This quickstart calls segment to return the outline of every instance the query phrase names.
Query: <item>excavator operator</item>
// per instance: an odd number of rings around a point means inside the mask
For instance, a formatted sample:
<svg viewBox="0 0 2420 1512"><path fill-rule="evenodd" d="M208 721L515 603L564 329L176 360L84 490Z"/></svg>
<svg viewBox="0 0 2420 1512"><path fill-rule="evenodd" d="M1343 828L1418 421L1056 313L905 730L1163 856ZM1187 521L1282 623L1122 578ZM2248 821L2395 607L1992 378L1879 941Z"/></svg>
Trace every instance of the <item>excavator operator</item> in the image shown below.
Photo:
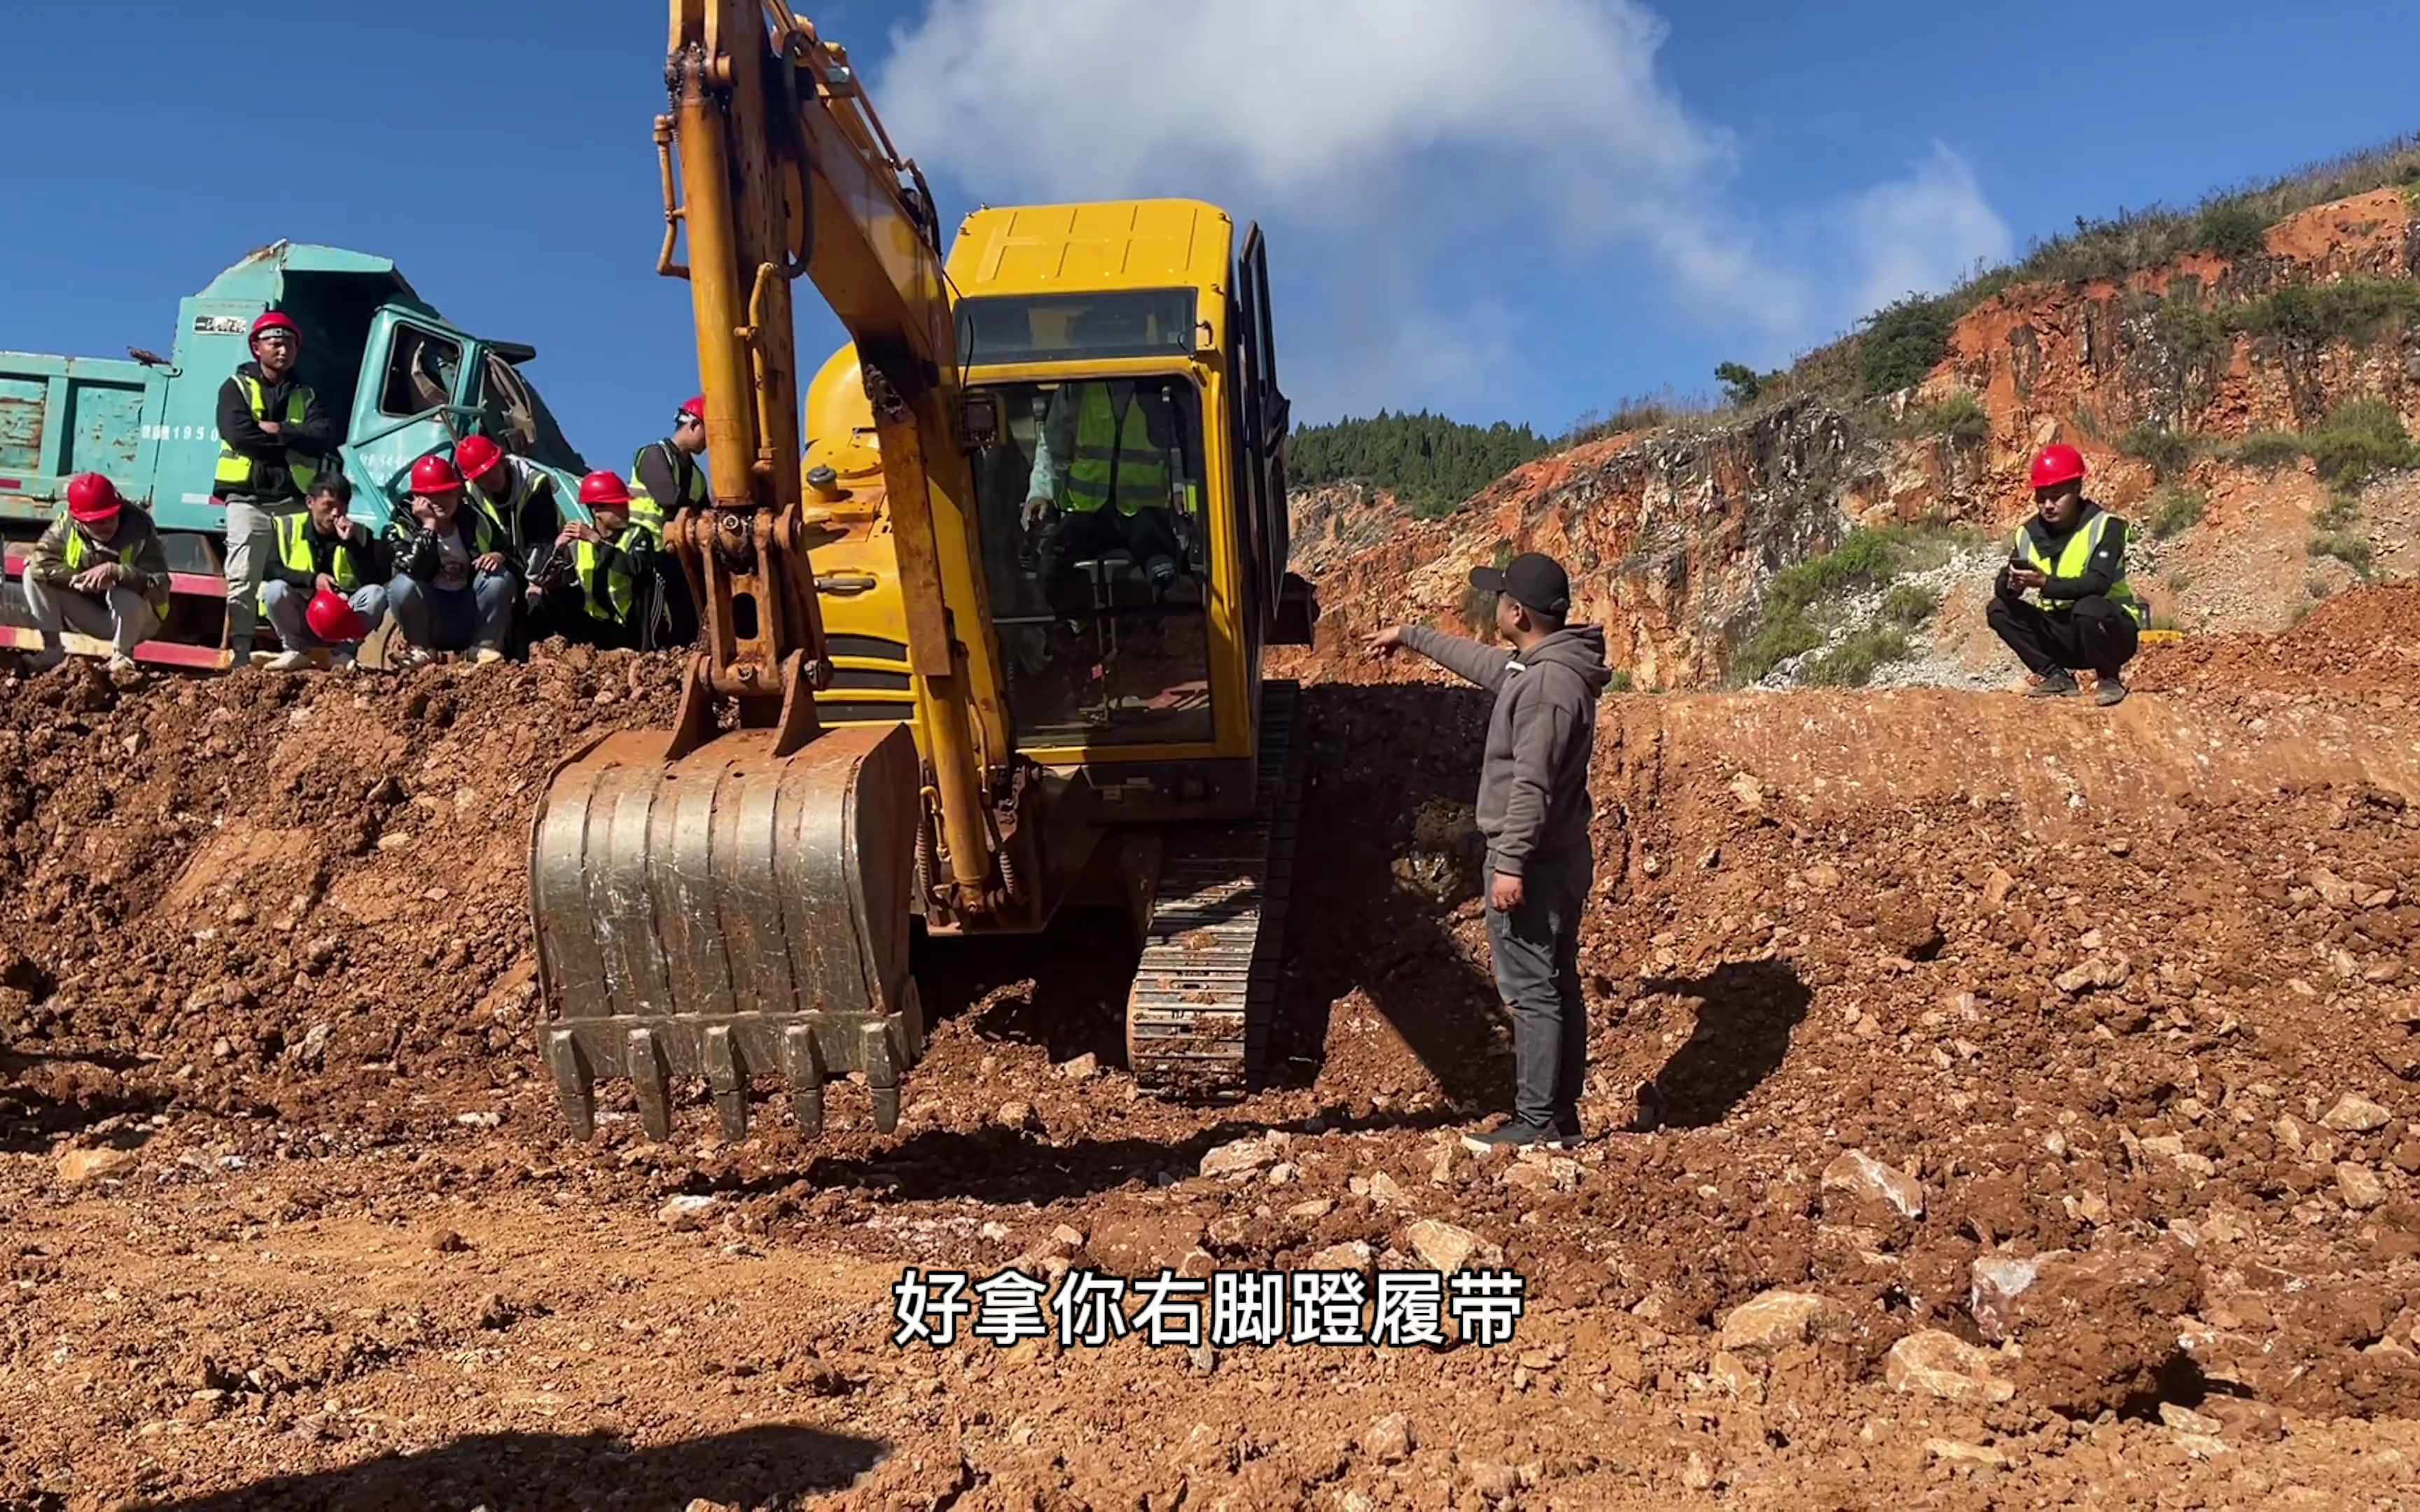
<svg viewBox="0 0 2420 1512"><path fill-rule="evenodd" d="M1179 533L1176 501L1182 497L1183 430L1180 416L1162 381L1113 379L1065 384L1052 395L1040 430L1022 522L1028 532L1039 530L1038 571L1045 592L1054 603L1063 601L1063 579L1071 563L1123 549L1134 559L1159 602L1200 604L1202 591ZM1114 307L1087 313L1077 324L1078 343L1119 350L1140 336L1141 315Z"/></svg>

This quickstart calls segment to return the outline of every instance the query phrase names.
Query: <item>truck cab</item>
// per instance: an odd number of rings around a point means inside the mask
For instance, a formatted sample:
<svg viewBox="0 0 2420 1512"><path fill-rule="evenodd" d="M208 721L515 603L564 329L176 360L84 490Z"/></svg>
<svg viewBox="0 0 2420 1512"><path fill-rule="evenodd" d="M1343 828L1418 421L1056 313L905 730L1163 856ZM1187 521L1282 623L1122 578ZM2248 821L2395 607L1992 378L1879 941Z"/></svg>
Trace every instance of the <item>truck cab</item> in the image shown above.
<svg viewBox="0 0 2420 1512"><path fill-rule="evenodd" d="M300 375L340 424L339 462L354 488L353 516L380 531L402 501L411 462L477 432L555 475L557 499L573 501L584 465L519 367L536 354L524 345L478 337L445 320L386 258L329 247L283 241L253 253L180 303L170 357L131 347L129 361L76 359L0 351L0 538L7 540L8 585L0 594L0 645L39 646L18 586L22 546L43 532L63 507L66 481L79 471L101 471L156 519L175 573L170 617L159 639L137 651L142 659L190 667L224 664L224 511L210 497L219 449L216 415L220 387L249 358L250 323L267 309L282 309L302 332Z"/></svg>

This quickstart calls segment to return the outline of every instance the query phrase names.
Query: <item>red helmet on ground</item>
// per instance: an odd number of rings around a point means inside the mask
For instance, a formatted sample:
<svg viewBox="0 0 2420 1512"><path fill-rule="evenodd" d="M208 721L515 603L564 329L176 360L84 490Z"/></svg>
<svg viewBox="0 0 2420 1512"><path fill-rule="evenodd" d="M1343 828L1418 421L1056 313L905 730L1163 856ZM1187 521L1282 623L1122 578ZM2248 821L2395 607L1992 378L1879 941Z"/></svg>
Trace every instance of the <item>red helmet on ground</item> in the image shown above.
<svg viewBox="0 0 2420 1512"><path fill-rule="evenodd" d="M473 435L462 440L456 448L455 461L464 478L475 482L503 462L505 454L496 442L483 435Z"/></svg>
<svg viewBox="0 0 2420 1512"><path fill-rule="evenodd" d="M2031 486L2038 490L2086 478L2088 470L2085 458L2075 447L2062 443L2055 443L2043 448L2033 460L2030 471Z"/></svg>
<svg viewBox="0 0 2420 1512"><path fill-rule="evenodd" d="M334 592L324 589L318 592L306 607L305 620L314 636L325 642L337 645L365 639L366 628L347 599Z"/></svg>
<svg viewBox="0 0 2420 1512"><path fill-rule="evenodd" d="M706 397L701 393L682 403L677 413L694 417L703 424L706 415Z"/></svg>
<svg viewBox="0 0 2420 1512"><path fill-rule="evenodd" d="M289 316L281 312L272 310L264 313L254 321L250 329L250 338L256 339L268 331L283 331L292 334L299 343L301 333L297 325Z"/></svg>
<svg viewBox="0 0 2420 1512"><path fill-rule="evenodd" d="M79 522L96 523L116 517L123 505L123 500L109 479L96 472L84 472L71 477L67 488L68 508L71 518Z"/></svg>
<svg viewBox="0 0 2420 1512"><path fill-rule="evenodd" d="M434 495L459 491L463 486L462 478L455 465L443 457L432 455L421 458L413 464L411 474L411 487L415 494Z"/></svg>
<svg viewBox="0 0 2420 1512"><path fill-rule="evenodd" d="M581 503L588 508L606 507L628 508L632 501L628 486L618 474L611 471L597 471L587 474L581 483L579 494Z"/></svg>

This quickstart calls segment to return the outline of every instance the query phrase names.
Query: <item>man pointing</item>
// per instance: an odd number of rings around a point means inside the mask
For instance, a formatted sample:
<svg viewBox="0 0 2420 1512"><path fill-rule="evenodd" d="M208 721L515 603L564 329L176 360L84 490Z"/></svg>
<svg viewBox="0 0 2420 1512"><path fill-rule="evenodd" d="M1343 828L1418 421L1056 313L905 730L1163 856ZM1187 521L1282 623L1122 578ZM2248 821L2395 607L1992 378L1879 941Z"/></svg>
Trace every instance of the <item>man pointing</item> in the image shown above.
<svg viewBox="0 0 2420 1512"><path fill-rule="evenodd" d="M1561 1145L1580 1137L1577 1103L1586 1072L1586 1016L1578 972L1578 931L1593 872L1587 780L1597 702L1610 680L1603 633L1596 625L1566 626L1571 592L1565 569L1547 556L1530 552L1499 568L1473 569L1471 586L1497 595L1496 626L1510 651L1419 626L1391 627L1370 638L1369 650L1382 658L1405 646L1496 694L1484 750L1476 817L1487 842L1488 927L1497 987L1515 1024L1516 1097L1512 1119L1489 1134L1466 1139L1476 1148Z"/></svg>

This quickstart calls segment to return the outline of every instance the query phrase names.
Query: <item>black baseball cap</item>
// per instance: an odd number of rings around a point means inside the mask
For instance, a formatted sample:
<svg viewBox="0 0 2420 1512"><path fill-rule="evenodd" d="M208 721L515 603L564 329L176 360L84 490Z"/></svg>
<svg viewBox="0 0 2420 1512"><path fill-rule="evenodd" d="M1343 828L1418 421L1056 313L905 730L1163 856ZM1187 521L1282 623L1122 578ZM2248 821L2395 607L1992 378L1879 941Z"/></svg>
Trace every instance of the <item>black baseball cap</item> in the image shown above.
<svg viewBox="0 0 2420 1512"><path fill-rule="evenodd" d="M1559 617L1568 614L1570 604L1570 583L1564 568L1550 557L1538 553L1526 553L1512 559L1505 567L1475 567L1468 576L1471 585L1479 590L1508 595L1522 606L1542 614Z"/></svg>

